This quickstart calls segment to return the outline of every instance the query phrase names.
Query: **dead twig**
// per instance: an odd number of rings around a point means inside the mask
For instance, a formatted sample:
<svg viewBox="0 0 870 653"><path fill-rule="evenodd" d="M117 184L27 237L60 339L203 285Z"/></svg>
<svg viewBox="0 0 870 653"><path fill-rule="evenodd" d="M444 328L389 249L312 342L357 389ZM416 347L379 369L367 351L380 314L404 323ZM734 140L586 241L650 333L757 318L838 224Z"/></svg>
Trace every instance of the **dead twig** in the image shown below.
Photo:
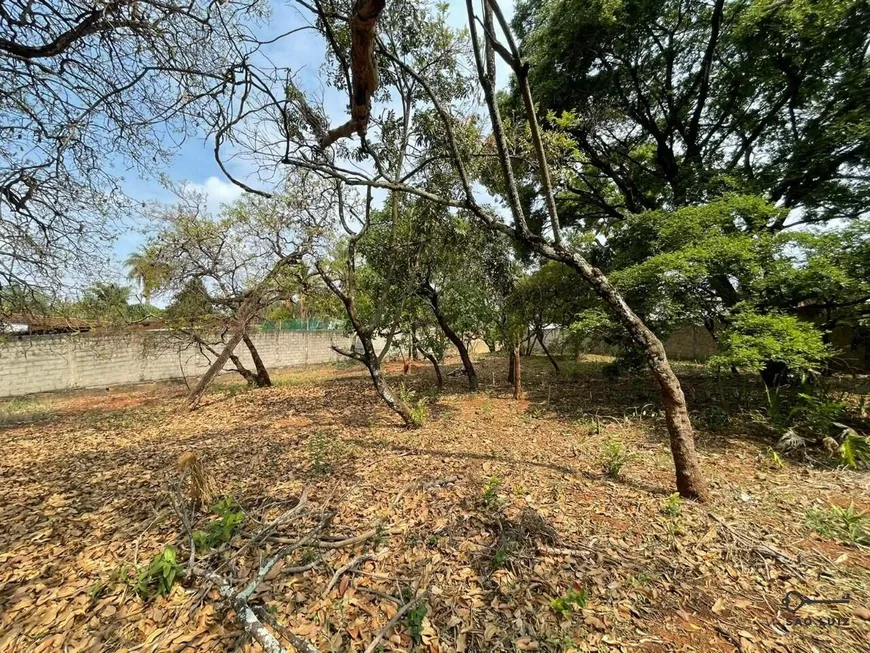
<svg viewBox="0 0 870 653"><path fill-rule="evenodd" d="M376 560L377 556L368 552L367 554L362 554L354 558L350 562L336 570L329 583L323 593L323 596L326 597L332 589L338 582L341 576L345 573L366 561L372 560Z"/></svg>
<svg viewBox="0 0 870 653"><path fill-rule="evenodd" d="M399 609L394 617L380 630L369 644L364 653L373 653L383 639L390 631L404 616L408 612L429 594L428 589L409 601Z"/></svg>

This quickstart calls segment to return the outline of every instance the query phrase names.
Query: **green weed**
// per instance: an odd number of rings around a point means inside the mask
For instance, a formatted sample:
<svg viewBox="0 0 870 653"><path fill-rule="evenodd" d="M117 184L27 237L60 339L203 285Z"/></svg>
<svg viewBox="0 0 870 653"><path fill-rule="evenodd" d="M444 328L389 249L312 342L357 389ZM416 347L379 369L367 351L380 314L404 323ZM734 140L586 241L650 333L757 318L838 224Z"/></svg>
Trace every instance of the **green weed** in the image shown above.
<svg viewBox="0 0 870 653"><path fill-rule="evenodd" d="M550 608L557 614L563 617L568 617L572 611L584 609L587 605L588 599L586 592L582 589L575 587L568 590L565 594L550 601Z"/></svg>
<svg viewBox="0 0 870 653"><path fill-rule="evenodd" d="M845 544L860 546L870 546L870 519L866 514L856 509L853 503L846 508L838 506L831 506L829 510L817 509L812 509L807 512L806 523L817 532L825 537L839 540Z"/></svg>
<svg viewBox="0 0 870 653"><path fill-rule="evenodd" d="M629 453L624 445L620 441L611 440L607 444L602 455L602 465L606 476L614 479L619 477L624 466L635 458L634 454Z"/></svg>
<svg viewBox="0 0 870 653"><path fill-rule="evenodd" d="M676 517L680 515L683 502L678 492L675 492L667 497L664 501L662 507L662 512L669 517Z"/></svg>
<svg viewBox="0 0 870 653"><path fill-rule="evenodd" d="M421 602L409 611L406 616L406 620L411 635L415 643L419 644L420 642L423 630L423 621L428 612L426 605Z"/></svg>
<svg viewBox="0 0 870 653"><path fill-rule="evenodd" d="M182 567L177 560L177 553L174 547L167 545L161 553L157 554L147 566L140 568L135 579L135 591L142 600L147 600L156 596L168 594L174 583L182 573Z"/></svg>
<svg viewBox="0 0 870 653"><path fill-rule="evenodd" d="M325 475L331 473L335 465L345 452L345 448L342 442L332 434L324 432L316 432L309 439L307 445L308 452L314 474L319 475Z"/></svg>
<svg viewBox="0 0 870 653"><path fill-rule="evenodd" d="M500 503L499 492L502 482L497 476L493 476L485 483L482 498L485 507L490 508L498 507Z"/></svg>
<svg viewBox="0 0 870 653"><path fill-rule="evenodd" d="M196 530L193 534L194 543L198 551L206 551L226 543L230 541L237 527L243 523L245 516L231 497L226 497L213 506L213 510L220 518L208 523L204 530Z"/></svg>

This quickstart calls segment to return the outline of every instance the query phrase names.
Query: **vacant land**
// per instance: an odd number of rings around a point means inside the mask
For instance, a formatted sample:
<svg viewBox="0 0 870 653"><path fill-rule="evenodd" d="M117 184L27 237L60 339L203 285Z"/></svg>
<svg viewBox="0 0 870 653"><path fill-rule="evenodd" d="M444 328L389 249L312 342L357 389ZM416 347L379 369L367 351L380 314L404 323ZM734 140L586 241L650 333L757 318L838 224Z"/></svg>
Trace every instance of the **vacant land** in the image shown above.
<svg viewBox="0 0 870 653"><path fill-rule="evenodd" d="M742 393L758 392L747 379L730 379L728 389L690 366L680 369L698 428L698 444L714 497L709 505L686 504L673 497L673 468L654 384L648 378L606 379L598 361L572 364L557 377L542 359L524 362L525 401L511 399L502 358L482 362L482 391L471 396L458 377L436 396L430 369L420 362L403 381L429 414L421 431L406 431L375 395L363 368L322 368L276 374L276 387L254 391L228 381L210 391L198 412L183 413L183 385L151 385L8 402L0 419L3 527L0 533L0 651L215 651L260 650L244 638L230 606L222 605L216 588L199 578L184 578L162 595L136 593L141 570L169 544L186 563L187 539L166 493L181 454L195 452L220 495L233 498L245 520L231 526L231 538L200 557L239 585L249 580L264 557L317 522L326 505L334 510L330 540L298 551L268 576L250 601L323 651L362 651L412 594L426 592L415 608L401 616L379 644L384 651L615 650L866 651L870 635L870 559L860 518L835 507L870 510L870 485L866 474L839 470L806 456L776 457L762 416L740 411ZM295 504L307 487L310 513L253 543L251 536ZM849 603L804 605L795 615L782 607L790 589L814 598L849 599ZM365 551L373 555L337 578L333 573ZM331 549L327 542L360 535L361 542ZM402 367L388 369L398 384Z"/></svg>

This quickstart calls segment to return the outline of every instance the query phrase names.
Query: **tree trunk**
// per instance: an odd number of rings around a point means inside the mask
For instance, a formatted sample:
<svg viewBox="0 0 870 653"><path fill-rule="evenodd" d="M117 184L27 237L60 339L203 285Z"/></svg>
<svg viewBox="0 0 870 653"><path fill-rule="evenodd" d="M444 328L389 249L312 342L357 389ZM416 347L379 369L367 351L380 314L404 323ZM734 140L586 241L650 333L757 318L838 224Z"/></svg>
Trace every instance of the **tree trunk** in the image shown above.
<svg viewBox="0 0 870 653"><path fill-rule="evenodd" d="M509 351L508 370L508 383L513 384L515 376L515 362L514 360L516 356L515 350L513 346L511 346Z"/></svg>
<svg viewBox="0 0 870 653"><path fill-rule="evenodd" d="M472 0L466 0L472 46L477 70L490 116L493 135L504 177L507 197L514 220L510 226L473 204L470 208L490 228L513 237L546 258L564 263L579 273L601 299L607 304L623 325L636 345L644 351L649 366L661 389L676 472L677 487L682 497L706 500L707 491L694 448L693 432L684 396L679 381L670 366L662 343L632 310L602 272L591 264L578 252L568 248L561 239L559 222L552 189L549 185L548 163L541 139L534 103L528 83L528 67L511 42L513 60L510 64L522 93L532 140L542 174L541 179L554 236L552 243L533 235L528 227L509 155L509 150L495 90L495 51L493 43L489 39L481 46ZM497 4L484 3L484 21L491 26L494 12L504 32L510 35L510 27ZM462 160L454 140L452 144L455 161L461 165ZM469 183L462 173L468 199L473 201ZM450 123L445 118L445 125L450 129Z"/></svg>
<svg viewBox="0 0 870 653"><path fill-rule="evenodd" d="M557 362L551 354L549 350L546 346L544 340L544 334L542 329L537 329L537 338L540 344L542 349L554 368L555 372L558 373L561 371Z"/></svg>
<svg viewBox="0 0 870 653"><path fill-rule="evenodd" d="M410 428L417 428L421 426L413 418L408 407L404 402L392 389L382 374L379 357L375 352L371 337L367 334L358 334L364 350L362 361L368 369L377 393L391 409L401 417L405 425Z"/></svg>
<svg viewBox="0 0 870 653"><path fill-rule="evenodd" d="M478 382L475 370L466 346L460 337L452 329L448 323L441 309L439 299L436 291L427 282L421 285L418 292L429 301L437 321L440 327L446 336L456 348L462 361L467 377L470 389L475 393L478 389Z"/></svg>
<svg viewBox="0 0 870 653"><path fill-rule="evenodd" d="M214 377L221 371L242 338L242 330L234 332L230 339L219 356L215 359L210 367L200 379L197 384L187 397L188 410L192 410L196 408L205 390Z"/></svg>
<svg viewBox="0 0 870 653"><path fill-rule="evenodd" d="M229 358L236 368L237 372L244 378L248 385L253 387L257 385L257 376L251 372L247 368L246 369L237 355L231 354Z"/></svg>
<svg viewBox="0 0 870 653"><path fill-rule="evenodd" d="M258 387L268 387L272 386L272 382L269 373L262 360L255 345L246 331L243 336L243 340L250 352L256 369L255 384Z"/></svg>
<svg viewBox="0 0 870 653"><path fill-rule="evenodd" d="M520 344L518 340L513 346L512 355L512 360L513 364L512 369L512 377L514 392L514 399L522 399L521 365Z"/></svg>
<svg viewBox="0 0 870 653"><path fill-rule="evenodd" d="M631 309L602 272L588 263L582 256L567 251L564 246L556 247L544 247L548 256L566 263L580 274L600 297L607 303L628 332L635 344L644 351L649 366L660 387L675 467L677 489L682 497L704 501L708 498L706 484L700 469L694 444L694 436L685 398L679 381L669 363L664 346L657 337Z"/></svg>
<svg viewBox="0 0 870 653"><path fill-rule="evenodd" d="M443 387L443 376L441 368L436 357L431 353L425 350L417 344L417 351L427 359L432 365L434 369L436 377L436 382L439 389Z"/></svg>

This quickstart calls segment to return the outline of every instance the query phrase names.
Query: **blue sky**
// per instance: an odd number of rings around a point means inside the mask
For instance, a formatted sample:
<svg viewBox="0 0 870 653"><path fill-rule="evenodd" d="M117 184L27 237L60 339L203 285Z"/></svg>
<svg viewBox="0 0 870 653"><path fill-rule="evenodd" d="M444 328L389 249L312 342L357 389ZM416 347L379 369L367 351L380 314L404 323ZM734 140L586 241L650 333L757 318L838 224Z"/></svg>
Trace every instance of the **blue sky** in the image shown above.
<svg viewBox="0 0 870 653"><path fill-rule="evenodd" d="M139 202L156 201L172 202L174 196L159 183L159 176L163 174L174 183L187 183L208 195L210 208L217 210L221 203L231 202L243 193L239 188L226 179L214 160L213 144L201 138L191 138L185 143L169 166L151 171L149 176L140 177L133 170L125 176L124 188L131 197ZM297 74L297 83L308 93L323 97L325 106L333 123L344 119L346 96L324 86L319 76L324 53L324 42L312 31L307 30L285 37L269 53L276 64L291 67ZM273 2L272 18L265 33L282 33L305 24L305 20L294 3L289 0ZM135 215L129 218L129 229L119 235L114 247L116 260L122 261L143 243L146 223ZM465 0L449 0L449 22L456 27L464 27L467 23ZM228 165L234 175L244 178L247 172L239 163ZM513 12L512 3L505 2L503 8L510 18ZM501 74L501 83L506 83L506 75ZM119 276L123 279L123 270L119 268Z"/></svg>

